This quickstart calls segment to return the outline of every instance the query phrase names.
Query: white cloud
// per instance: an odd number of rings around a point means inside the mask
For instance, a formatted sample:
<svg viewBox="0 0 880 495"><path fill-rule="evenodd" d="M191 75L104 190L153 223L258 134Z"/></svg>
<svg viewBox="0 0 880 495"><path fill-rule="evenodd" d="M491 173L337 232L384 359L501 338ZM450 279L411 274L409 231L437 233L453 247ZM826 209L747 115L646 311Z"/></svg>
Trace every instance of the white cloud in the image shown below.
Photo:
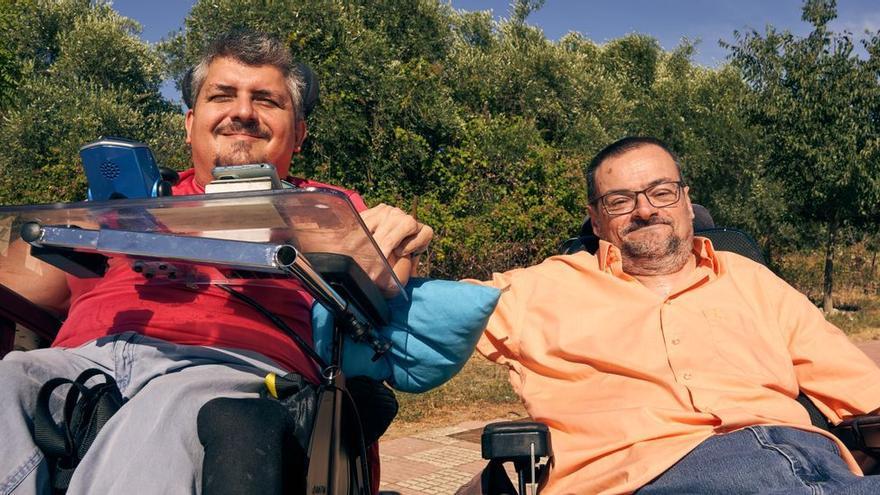
<svg viewBox="0 0 880 495"><path fill-rule="evenodd" d="M880 12L871 12L859 15L858 18L844 18L840 17L834 20L831 24L832 29L836 31L840 31L844 30L852 32L857 38L861 38L867 30L873 34L880 30Z"/></svg>

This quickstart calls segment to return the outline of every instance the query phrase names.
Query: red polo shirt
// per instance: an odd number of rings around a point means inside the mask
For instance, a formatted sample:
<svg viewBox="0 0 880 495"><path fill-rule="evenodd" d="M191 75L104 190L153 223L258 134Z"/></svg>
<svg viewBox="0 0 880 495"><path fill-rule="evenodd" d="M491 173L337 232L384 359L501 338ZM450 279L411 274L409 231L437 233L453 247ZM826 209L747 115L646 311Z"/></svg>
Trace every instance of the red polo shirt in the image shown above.
<svg viewBox="0 0 880 495"><path fill-rule="evenodd" d="M130 331L178 344L209 346L255 351L275 361L287 370L295 370L316 381L318 377L310 360L292 340L278 329L264 316L216 286L200 285L189 287L182 283L147 283L142 275L132 270L130 259L110 259L107 272L102 279L82 279L67 277L71 293L71 304L67 318L53 343L54 347L75 347L104 336ZM310 311L313 300L297 281L291 280L261 280L252 284L245 283L237 288L281 318L307 342L312 344L312 335ZM182 172L180 182L173 189L174 195L204 194L204 189L194 181L194 170ZM344 191L359 212L365 210L366 205L357 193L305 179L289 178L298 187L329 187Z"/></svg>

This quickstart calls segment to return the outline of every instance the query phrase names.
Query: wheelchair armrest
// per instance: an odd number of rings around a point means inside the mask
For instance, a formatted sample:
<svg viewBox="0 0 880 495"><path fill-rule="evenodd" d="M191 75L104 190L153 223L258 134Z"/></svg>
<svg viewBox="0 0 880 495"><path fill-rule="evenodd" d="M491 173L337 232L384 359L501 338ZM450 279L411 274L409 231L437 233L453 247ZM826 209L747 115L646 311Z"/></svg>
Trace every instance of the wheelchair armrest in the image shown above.
<svg viewBox="0 0 880 495"><path fill-rule="evenodd" d="M100 278L105 274L107 266L107 257L99 253L89 253L77 252L72 249L57 247L50 247L31 245L30 253L33 257L56 267L79 278ZM42 234L42 230L37 222L27 222L21 226L21 237L25 242L30 243L38 240ZM71 224L68 228L80 228Z"/></svg>
<svg viewBox="0 0 880 495"><path fill-rule="evenodd" d="M532 445L534 445L534 458L553 456L550 441L549 429L545 424L536 422L514 422L500 422L486 425L481 436L482 455L483 459L496 460L502 462L513 461L514 463L528 461L532 458Z"/></svg>
<svg viewBox="0 0 880 495"><path fill-rule="evenodd" d="M859 450L874 455L880 454L880 415L863 415L848 419L836 426L832 427L831 432L836 436L851 450Z"/></svg>
<svg viewBox="0 0 880 495"><path fill-rule="evenodd" d="M4 318L21 325L37 334L44 339L53 340L62 323L61 319L23 297L17 293L0 284L0 318Z"/></svg>
<svg viewBox="0 0 880 495"><path fill-rule="evenodd" d="M50 341L54 339L62 323L58 317L39 307L17 293L0 284L0 358L13 349L16 323L32 331L44 339Z"/></svg>

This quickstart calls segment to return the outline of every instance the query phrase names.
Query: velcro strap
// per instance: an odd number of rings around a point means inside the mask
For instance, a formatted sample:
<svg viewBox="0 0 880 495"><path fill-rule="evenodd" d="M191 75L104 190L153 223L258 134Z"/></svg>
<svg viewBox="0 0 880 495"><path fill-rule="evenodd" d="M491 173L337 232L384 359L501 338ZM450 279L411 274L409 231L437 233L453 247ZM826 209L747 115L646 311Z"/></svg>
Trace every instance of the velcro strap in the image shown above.
<svg viewBox="0 0 880 495"><path fill-rule="evenodd" d="M64 378L54 378L45 383L39 391L34 418L34 439L36 444L42 450L46 456L58 458L69 457L72 453L72 445L66 429L58 426L52 416L49 404L52 392L61 385L72 384L74 381Z"/></svg>
<svg viewBox="0 0 880 495"><path fill-rule="evenodd" d="M74 380L63 378L55 378L45 383L39 391L34 416L34 440L50 462L50 474L52 485L56 490L66 490L74 470L93 442L101 428L122 405L124 401L114 379L99 369L92 368L83 372ZM52 415L50 405L51 397L56 388L65 385L70 385L64 403L62 424L57 424ZM85 384L91 378L100 375L104 377L104 382L89 387Z"/></svg>

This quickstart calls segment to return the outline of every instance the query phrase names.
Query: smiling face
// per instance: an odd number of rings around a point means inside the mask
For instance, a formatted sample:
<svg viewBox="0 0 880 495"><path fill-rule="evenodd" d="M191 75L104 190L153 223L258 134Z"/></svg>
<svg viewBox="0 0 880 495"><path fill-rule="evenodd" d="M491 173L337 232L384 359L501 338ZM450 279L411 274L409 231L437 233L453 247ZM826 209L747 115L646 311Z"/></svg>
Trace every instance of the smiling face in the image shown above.
<svg viewBox="0 0 880 495"><path fill-rule="evenodd" d="M203 186L212 180L211 170L216 166L262 163L273 164L282 178L288 175L292 154L299 151L306 135L305 122L295 118L296 113L284 75L278 68L269 65L249 66L229 57L219 57L211 63L198 94L194 96L194 106L186 114L186 142L191 145L197 182Z"/></svg>
<svg viewBox="0 0 880 495"><path fill-rule="evenodd" d="M600 201L590 205L589 211L594 234L621 249L624 270L631 274L659 274L677 272L688 261L692 249L693 229L692 224L693 212L687 189L684 185L679 202L663 208L653 207L644 194L637 195L635 208L632 212L620 215L609 215ZM663 182L681 181L679 170L672 157L660 147L652 144L646 144L604 160L595 171L596 198L612 192L629 191L640 191Z"/></svg>

